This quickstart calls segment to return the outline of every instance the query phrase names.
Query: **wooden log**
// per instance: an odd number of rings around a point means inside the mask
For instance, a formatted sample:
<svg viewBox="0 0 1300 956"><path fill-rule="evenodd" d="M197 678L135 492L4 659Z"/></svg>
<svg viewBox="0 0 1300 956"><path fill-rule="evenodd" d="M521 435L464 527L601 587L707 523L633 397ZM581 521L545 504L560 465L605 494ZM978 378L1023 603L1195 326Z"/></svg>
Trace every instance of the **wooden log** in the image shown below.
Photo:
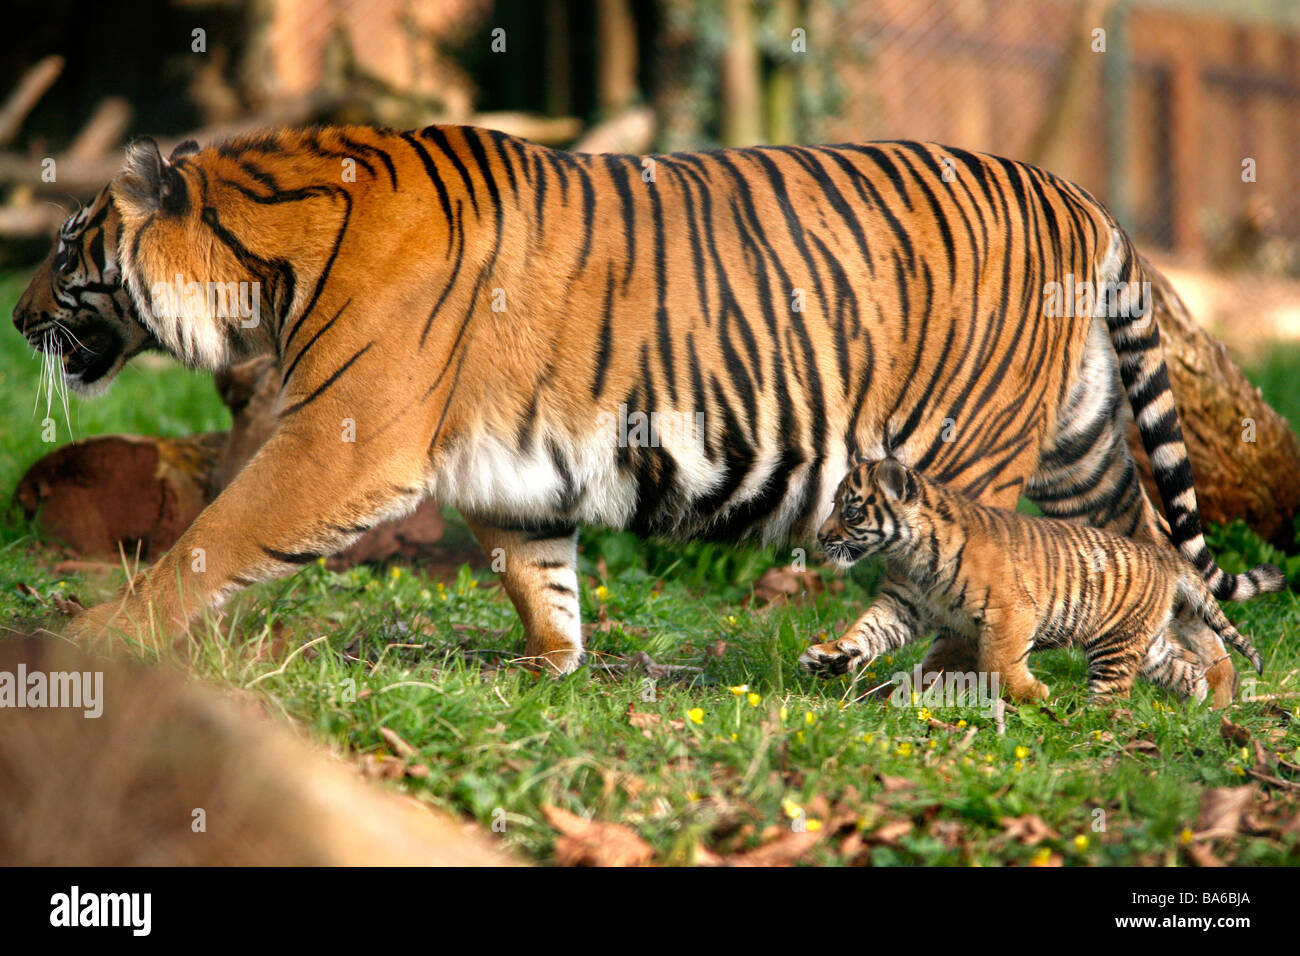
<svg viewBox="0 0 1300 956"><path fill-rule="evenodd" d="M1196 483L1197 498L1203 520L1223 524L1240 517L1260 536L1282 547L1292 544L1292 523L1300 507L1300 443L1286 419L1273 410L1232 361L1223 345L1197 324L1169 280L1143 258L1143 266L1151 280L1152 305ZM1129 439L1144 484L1153 501L1160 503L1149 463L1134 424L1130 424Z"/></svg>
<svg viewBox="0 0 1300 956"><path fill-rule="evenodd" d="M44 94L60 75L65 63L63 56L51 55L45 57L28 71L0 109L0 147L8 146L18 135L26 118Z"/></svg>

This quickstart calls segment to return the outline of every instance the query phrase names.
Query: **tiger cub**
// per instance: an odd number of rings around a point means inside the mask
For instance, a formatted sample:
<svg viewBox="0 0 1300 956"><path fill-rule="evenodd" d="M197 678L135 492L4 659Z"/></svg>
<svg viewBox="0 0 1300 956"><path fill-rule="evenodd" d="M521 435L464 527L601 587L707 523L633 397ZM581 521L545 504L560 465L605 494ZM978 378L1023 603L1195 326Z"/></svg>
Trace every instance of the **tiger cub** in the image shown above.
<svg viewBox="0 0 1300 956"><path fill-rule="evenodd" d="M845 567L867 554L885 554L925 596L930 625L944 627L977 643L980 671L997 674L1007 695L1017 699L1046 699L1049 690L1027 667L1029 650L1077 644L1085 649L1089 665L1089 687L1094 696L1126 696L1138 672L1186 697L1204 700L1207 690L1203 666L1169 639L1170 622L1179 611L1190 610L1261 670L1259 652L1229 623L1193 567L1173 550L1149 545L1099 529L979 505L966 496L931 481L892 458L859 463L839 484L834 509L817 536L831 559Z"/></svg>

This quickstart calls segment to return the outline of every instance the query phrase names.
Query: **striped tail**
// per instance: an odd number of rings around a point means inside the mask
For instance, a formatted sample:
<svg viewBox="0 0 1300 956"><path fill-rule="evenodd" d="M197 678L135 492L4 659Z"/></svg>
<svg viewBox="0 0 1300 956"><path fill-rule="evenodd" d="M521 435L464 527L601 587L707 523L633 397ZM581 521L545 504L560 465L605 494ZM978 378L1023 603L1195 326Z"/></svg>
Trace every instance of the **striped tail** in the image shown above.
<svg viewBox="0 0 1300 956"><path fill-rule="evenodd" d="M1202 618L1220 637L1227 644L1235 648L1251 662L1257 673L1262 673L1263 667L1262 657L1247 637L1241 634L1226 617L1217 603L1209 593L1207 586L1193 579L1189 576L1184 578L1184 588L1194 589L1195 594L1184 591L1184 599L1190 599L1194 607L1199 606L1199 613Z"/></svg>
<svg viewBox="0 0 1300 956"><path fill-rule="evenodd" d="M1264 563L1242 574L1232 575L1219 568L1205 544L1196 496L1193 475L1161 348L1159 332L1152 310L1150 287L1132 244L1118 227L1113 225L1110 246L1099 270L1100 286L1097 308L1107 321L1110 338L1118 357L1121 376L1169 523L1172 541L1185 558L1197 569L1216 599L1238 601L1285 588L1285 578L1277 567Z"/></svg>

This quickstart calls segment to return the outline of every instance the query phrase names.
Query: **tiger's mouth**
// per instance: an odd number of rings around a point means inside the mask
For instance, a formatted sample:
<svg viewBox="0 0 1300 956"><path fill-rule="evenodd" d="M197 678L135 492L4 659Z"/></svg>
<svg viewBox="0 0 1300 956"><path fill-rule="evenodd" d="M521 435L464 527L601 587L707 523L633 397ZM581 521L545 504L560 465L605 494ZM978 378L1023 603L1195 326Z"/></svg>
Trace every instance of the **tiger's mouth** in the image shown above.
<svg viewBox="0 0 1300 956"><path fill-rule="evenodd" d="M846 568L857 562L867 553L867 549L840 537L833 535L819 535L819 541L828 558L839 567Z"/></svg>
<svg viewBox="0 0 1300 956"><path fill-rule="evenodd" d="M67 384L73 391L80 392L89 390L116 369L121 363L125 345L120 335L109 326L93 324L74 330L61 323L55 323L40 330L29 333L27 337L30 345L44 356L47 363L57 363Z"/></svg>

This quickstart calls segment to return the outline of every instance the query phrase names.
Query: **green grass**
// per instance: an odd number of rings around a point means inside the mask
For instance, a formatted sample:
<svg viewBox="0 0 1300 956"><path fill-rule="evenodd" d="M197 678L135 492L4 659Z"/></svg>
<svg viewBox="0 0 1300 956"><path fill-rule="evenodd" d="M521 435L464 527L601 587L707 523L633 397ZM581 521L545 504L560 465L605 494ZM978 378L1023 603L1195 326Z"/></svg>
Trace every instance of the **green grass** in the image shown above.
<svg viewBox="0 0 1300 956"><path fill-rule="evenodd" d="M584 531L581 550L584 620L595 621L602 603L611 623L588 638L594 664L563 680L540 679L510 662L523 648L520 623L493 577L463 568L454 580L439 583L413 568L355 569L338 575L315 565L286 580L254 588L231 603L228 641L207 640L193 665L197 674L226 687L251 690L320 739L376 766L394 766L380 728L394 732L417 749L416 770L397 785L488 827L497 822L504 843L541 862L553 861L557 835L541 809L548 804L629 828L650 844L656 862L681 863L787 845L801 862L896 864L1148 864L1185 863L1201 842L1185 843L1206 790L1249 783L1258 755L1221 735L1222 715L1141 684L1128 702L1099 705L1086 701L1084 658L1072 650L1035 655L1034 670L1055 690L1051 704L1008 714L1004 736L980 710L856 700L862 691L920 662L923 643L878 662L856 682L815 680L798 671L794 661L807 642L833 635L869 603L876 576L870 564L805 604L760 607L748 600L761 574L791 556L767 550L645 543L620 532ZM170 367L127 372L104 399L72 405L77 437L115 431L178 433L225 426L210 380ZM18 628L49 618L40 601L17 590L98 598L115 582L54 575L60 551L11 510L0 528L0 619ZM30 411L37 369L18 335L0 334L0 489L11 490L24 468L48 451ZM1226 608L1233 620L1256 640L1267 660L1256 695L1300 692L1300 601L1286 593ZM1294 790L1262 784L1258 832L1206 843L1221 858L1243 865L1297 860L1297 837L1279 829L1298 809ZM1273 753L1300 764L1300 697L1235 704L1227 715ZM1293 381L1300 354L1274 356L1256 379L1278 409L1300 421ZM1240 527L1217 531L1213 541L1230 571L1264 558L1287 560ZM696 668L673 680L607 668L643 651L656 662ZM1014 837L1003 820L1036 814L1054 834L1031 845ZM0 307L7 314L23 280L0 281ZM796 845L789 833L807 820L814 836Z"/></svg>

